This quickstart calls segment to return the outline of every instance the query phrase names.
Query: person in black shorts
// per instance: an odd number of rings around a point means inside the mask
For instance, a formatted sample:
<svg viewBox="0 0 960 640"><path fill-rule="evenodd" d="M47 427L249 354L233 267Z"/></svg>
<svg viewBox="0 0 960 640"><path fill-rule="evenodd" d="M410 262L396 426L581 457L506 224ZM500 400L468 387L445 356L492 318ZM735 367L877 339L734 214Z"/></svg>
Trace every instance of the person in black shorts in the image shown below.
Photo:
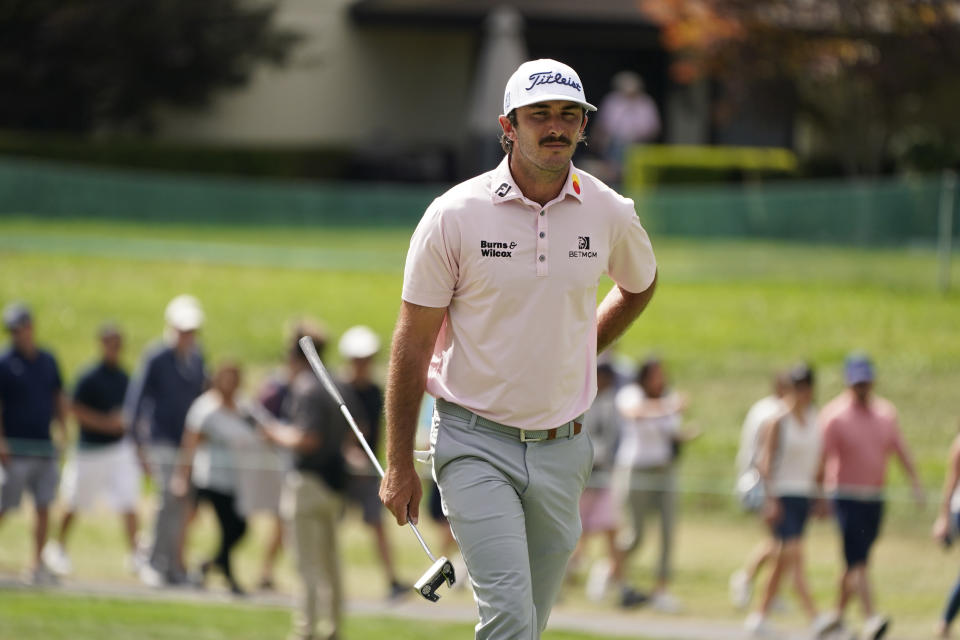
<svg viewBox="0 0 960 640"><path fill-rule="evenodd" d="M774 564L758 610L748 616L746 623L747 630L754 636L766 636L771 633L767 619L783 578L792 574L797 595L812 624L811 635L817 639L837 626L831 616L819 616L807 583L803 559L803 537L812 502L818 490L817 481L821 451L821 439L813 397L814 373L806 364L793 367L789 375L790 386L781 411L761 427L765 432L758 470L763 480L767 497L763 515L775 538Z"/></svg>
<svg viewBox="0 0 960 640"><path fill-rule="evenodd" d="M371 450L377 451L382 431L383 393L381 388L372 378L373 361L380 347L379 338L369 327L358 325L347 330L341 337L338 347L341 355L347 363L348 370L342 383L352 389L363 409L363 415L359 416L359 421ZM387 579L390 598L398 598L411 593L411 586L398 580L393 561L391 547L382 521L383 507L378 494L380 481L378 476L357 443L350 441L348 460L351 470L347 491L347 499L361 507L364 523L374 532L377 550Z"/></svg>
<svg viewBox="0 0 960 640"><path fill-rule="evenodd" d="M865 354L854 353L847 357L844 367L844 375L848 388L824 407L821 413L823 448L821 475L826 491L834 497L834 508L842 539L845 560L834 616L841 626L844 612L852 599L859 599L865 620L860 637L870 640L877 640L887 633L891 625L890 617L875 611L872 586L869 577L869 558L871 549L879 534L883 515L887 462L895 455L911 481L915 500L921 505L926 498L908 448L900 430L897 412L893 404L873 393L874 371L872 362Z"/></svg>

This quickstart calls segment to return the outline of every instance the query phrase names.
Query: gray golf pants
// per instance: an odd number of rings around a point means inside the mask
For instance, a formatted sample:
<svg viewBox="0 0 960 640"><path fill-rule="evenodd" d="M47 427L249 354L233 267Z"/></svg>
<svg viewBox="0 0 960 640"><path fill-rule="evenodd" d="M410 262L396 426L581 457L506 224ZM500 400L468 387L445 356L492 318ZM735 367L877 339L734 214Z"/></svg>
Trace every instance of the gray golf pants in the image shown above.
<svg viewBox="0 0 960 640"><path fill-rule="evenodd" d="M185 497L174 496L170 490L170 483L177 466L178 448L169 445L155 444L149 448L148 459L154 481L157 485L159 499L155 516L153 545L149 557L150 565L168 580L174 581L185 576L180 575L185 569L179 565L181 535L187 513L188 501Z"/></svg>
<svg viewBox="0 0 960 640"><path fill-rule="evenodd" d="M538 640L558 594L568 560L581 534L578 502L592 466L593 448L585 434L547 441L525 443L462 418L436 410L431 431L434 477L440 489L443 509L466 562L481 618L476 627L476 640Z"/></svg>

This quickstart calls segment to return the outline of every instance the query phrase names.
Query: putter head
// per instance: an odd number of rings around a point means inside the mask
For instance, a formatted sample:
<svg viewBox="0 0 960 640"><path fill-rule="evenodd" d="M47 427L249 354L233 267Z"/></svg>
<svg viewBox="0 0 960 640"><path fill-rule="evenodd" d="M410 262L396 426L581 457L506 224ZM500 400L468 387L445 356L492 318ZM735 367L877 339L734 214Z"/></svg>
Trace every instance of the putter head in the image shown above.
<svg viewBox="0 0 960 640"><path fill-rule="evenodd" d="M446 582L451 586L456 582L455 573L452 563L445 557L440 557L434 563L420 578L415 584L415 588L423 597L432 602L438 601L439 597L437 590Z"/></svg>

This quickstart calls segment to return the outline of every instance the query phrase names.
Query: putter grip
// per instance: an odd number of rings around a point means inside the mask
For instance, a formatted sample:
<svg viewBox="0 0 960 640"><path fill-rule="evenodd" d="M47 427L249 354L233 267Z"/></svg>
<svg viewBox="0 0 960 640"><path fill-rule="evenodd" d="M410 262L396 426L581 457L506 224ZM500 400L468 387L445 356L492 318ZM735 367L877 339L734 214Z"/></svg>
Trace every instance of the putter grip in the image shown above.
<svg viewBox="0 0 960 640"><path fill-rule="evenodd" d="M299 344L310 365L328 392L341 407L345 404L343 398L322 362L310 336L305 336L299 339Z"/></svg>

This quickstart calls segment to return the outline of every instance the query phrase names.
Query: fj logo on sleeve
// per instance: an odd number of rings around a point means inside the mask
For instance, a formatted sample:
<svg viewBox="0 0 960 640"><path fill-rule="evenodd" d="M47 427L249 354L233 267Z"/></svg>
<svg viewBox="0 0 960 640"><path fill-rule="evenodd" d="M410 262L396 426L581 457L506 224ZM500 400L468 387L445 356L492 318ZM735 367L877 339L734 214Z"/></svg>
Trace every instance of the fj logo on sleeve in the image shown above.
<svg viewBox="0 0 960 640"><path fill-rule="evenodd" d="M482 240L480 242L481 255L484 257L493 257L512 258L512 252L518 246L516 241L510 243Z"/></svg>
<svg viewBox="0 0 960 640"><path fill-rule="evenodd" d="M598 257L598 251L590 251L591 242L589 236L578 236L577 245L577 249L569 251L568 256L571 258L594 258Z"/></svg>
<svg viewBox="0 0 960 640"><path fill-rule="evenodd" d="M502 183L497 189L495 193L499 196L502 197L506 196L512 188L511 184L506 183Z"/></svg>

